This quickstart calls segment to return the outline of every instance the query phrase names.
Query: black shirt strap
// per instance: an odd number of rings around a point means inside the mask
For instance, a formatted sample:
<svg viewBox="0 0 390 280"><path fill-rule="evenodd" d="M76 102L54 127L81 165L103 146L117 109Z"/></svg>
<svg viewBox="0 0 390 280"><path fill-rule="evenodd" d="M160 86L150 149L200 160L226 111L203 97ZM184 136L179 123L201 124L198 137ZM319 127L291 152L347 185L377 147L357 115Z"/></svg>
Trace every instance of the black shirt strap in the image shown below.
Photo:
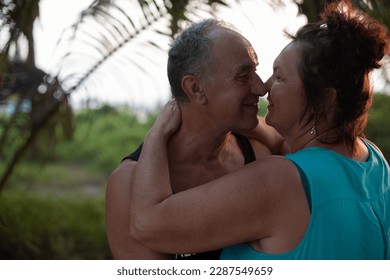
<svg viewBox="0 0 390 280"><path fill-rule="evenodd" d="M241 146L242 147L245 160L245 164L247 164L256 160L255 154L252 146L249 140L245 137L239 134L233 133L233 134L237 139Z"/></svg>
<svg viewBox="0 0 390 280"><path fill-rule="evenodd" d="M122 162L127 159L133 160L134 161L138 161L138 160L140 156L143 144L143 142L137 147L138 148L129 155L123 158L121 162Z"/></svg>

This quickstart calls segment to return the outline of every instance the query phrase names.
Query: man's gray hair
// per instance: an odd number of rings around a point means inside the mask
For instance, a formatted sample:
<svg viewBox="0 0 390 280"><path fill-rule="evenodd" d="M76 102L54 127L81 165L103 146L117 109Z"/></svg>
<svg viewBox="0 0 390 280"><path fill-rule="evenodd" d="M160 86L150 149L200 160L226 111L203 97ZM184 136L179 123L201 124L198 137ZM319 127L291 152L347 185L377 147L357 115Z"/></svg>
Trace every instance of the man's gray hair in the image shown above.
<svg viewBox="0 0 390 280"><path fill-rule="evenodd" d="M181 83L182 78L186 75L193 75L205 80L211 79L213 75L214 63L212 49L212 41L210 37L211 31L218 29L226 29L235 30L232 26L222 21L211 19L206 19L191 25L176 37L172 43L168 55L168 59L167 72L172 94L179 104L189 100L182 88Z"/></svg>

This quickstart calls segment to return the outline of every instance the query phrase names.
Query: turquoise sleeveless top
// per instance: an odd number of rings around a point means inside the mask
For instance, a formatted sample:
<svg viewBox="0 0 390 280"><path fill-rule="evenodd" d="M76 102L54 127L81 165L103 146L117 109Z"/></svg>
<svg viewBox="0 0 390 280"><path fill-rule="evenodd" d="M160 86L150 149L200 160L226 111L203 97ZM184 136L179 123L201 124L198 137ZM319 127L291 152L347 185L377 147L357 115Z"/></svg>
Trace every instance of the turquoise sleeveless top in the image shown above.
<svg viewBox="0 0 390 280"><path fill-rule="evenodd" d="M317 147L310 147L293 154L285 155L298 167L311 210L310 221L304 237L296 248L286 253L280 254L268 254L257 251L247 244L240 244L224 248L221 255L221 259L254 259L277 260L290 259L313 260L318 259L322 260L329 259L337 260L346 259L361 259L365 260L374 259L390 259L390 188L389 165L380 153L373 147L369 143L365 142L369 150L369 159L365 162L357 162L332 151Z"/></svg>

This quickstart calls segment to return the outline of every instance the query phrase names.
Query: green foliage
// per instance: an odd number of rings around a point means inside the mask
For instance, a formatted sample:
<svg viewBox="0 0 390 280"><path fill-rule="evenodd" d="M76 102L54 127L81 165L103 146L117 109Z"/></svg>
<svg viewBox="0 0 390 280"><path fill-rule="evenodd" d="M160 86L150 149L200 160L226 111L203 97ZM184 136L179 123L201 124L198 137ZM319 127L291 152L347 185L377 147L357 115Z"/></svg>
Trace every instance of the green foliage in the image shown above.
<svg viewBox="0 0 390 280"><path fill-rule="evenodd" d="M95 110L87 110L80 112L76 115L76 129L74 133L74 137L72 141L58 145L55 155L59 159L80 164L86 164L98 171L108 174L118 165L121 159L135 149L143 140L152 123L154 122L155 116L151 115L146 123L139 122L136 114L128 110L121 110L110 107L107 105Z"/></svg>
<svg viewBox="0 0 390 280"><path fill-rule="evenodd" d="M60 161L48 163L24 162L17 166L14 176L10 180L6 189L15 189L29 191L49 193L55 195L60 195L64 194L73 195L81 195L85 194L97 196L101 196L104 194L107 177L106 173L110 171L102 172L92 170L89 164L81 165L76 162L72 163L68 162L64 162Z"/></svg>
<svg viewBox="0 0 390 280"><path fill-rule="evenodd" d="M370 112L366 134L367 138L374 142L381 150L389 163L390 161L390 124L389 120L390 108L390 95L380 94L378 93L374 95L374 99L373 106Z"/></svg>
<svg viewBox="0 0 390 280"><path fill-rule="evenodd" d="M13 175L6 187L34 191L43 189L47 192L54 193L76 191L86 186L95 186L100 193L105 186L108 175L117 167L121 159L137 148L144 138L147 132L156 118L156 114L146 115L147 119L140 122L136 114L127 109L117 109L106 105L100 108L84 110L75 114L75 131L71 140L62 142L54 146L47 145L46 150L39 154L31 153L17 166ZM0 161L0 170L6 162Z"/></svg>
<svg viewBox="0 0 390 280"><path fill-rule="evenodd" d="M104 199L78 198L44 196L34 193L11 190L3 192L0 198L0 259L110 259L110 254L105 235L104 220Z"/></svg>
<svg viewBox="0 0 390 280"><path fill-rule="evenodd" d="M263 117L265 116L267 112L267 108L268 102L265 98L260 98L259 103L259 110L258 114L259 116L263 116Z"/></svg>
<svg viewBox="0 0 390 280"><path fill-rule="evenodd" d="M13 117L13 126L8 126L11 121L11 117L9 114L1 112L0 115L0 135L1 139L0 148L0 154L3 159L9 159L13 155L17 148L22 142L22 138L26 136L26 130L24 124L28 117L28 113L21 113ZM4 133L8 133L8 140L7 142L4 136Z"/></svg>

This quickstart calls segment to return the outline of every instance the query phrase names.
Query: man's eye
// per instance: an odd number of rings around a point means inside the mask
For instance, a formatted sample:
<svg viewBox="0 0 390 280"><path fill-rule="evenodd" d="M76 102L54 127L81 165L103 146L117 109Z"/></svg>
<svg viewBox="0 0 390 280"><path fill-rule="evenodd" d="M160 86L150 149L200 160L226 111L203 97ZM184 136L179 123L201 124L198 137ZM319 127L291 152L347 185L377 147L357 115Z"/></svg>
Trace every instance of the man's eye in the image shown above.
<svg viewBox="0 0 390 280"><path fill-rule="evenodd" d="M249 73L244 73L246 74L242 74L238 76L238 79L243 80L244 79L248 79L249 77Z"/></svg>

